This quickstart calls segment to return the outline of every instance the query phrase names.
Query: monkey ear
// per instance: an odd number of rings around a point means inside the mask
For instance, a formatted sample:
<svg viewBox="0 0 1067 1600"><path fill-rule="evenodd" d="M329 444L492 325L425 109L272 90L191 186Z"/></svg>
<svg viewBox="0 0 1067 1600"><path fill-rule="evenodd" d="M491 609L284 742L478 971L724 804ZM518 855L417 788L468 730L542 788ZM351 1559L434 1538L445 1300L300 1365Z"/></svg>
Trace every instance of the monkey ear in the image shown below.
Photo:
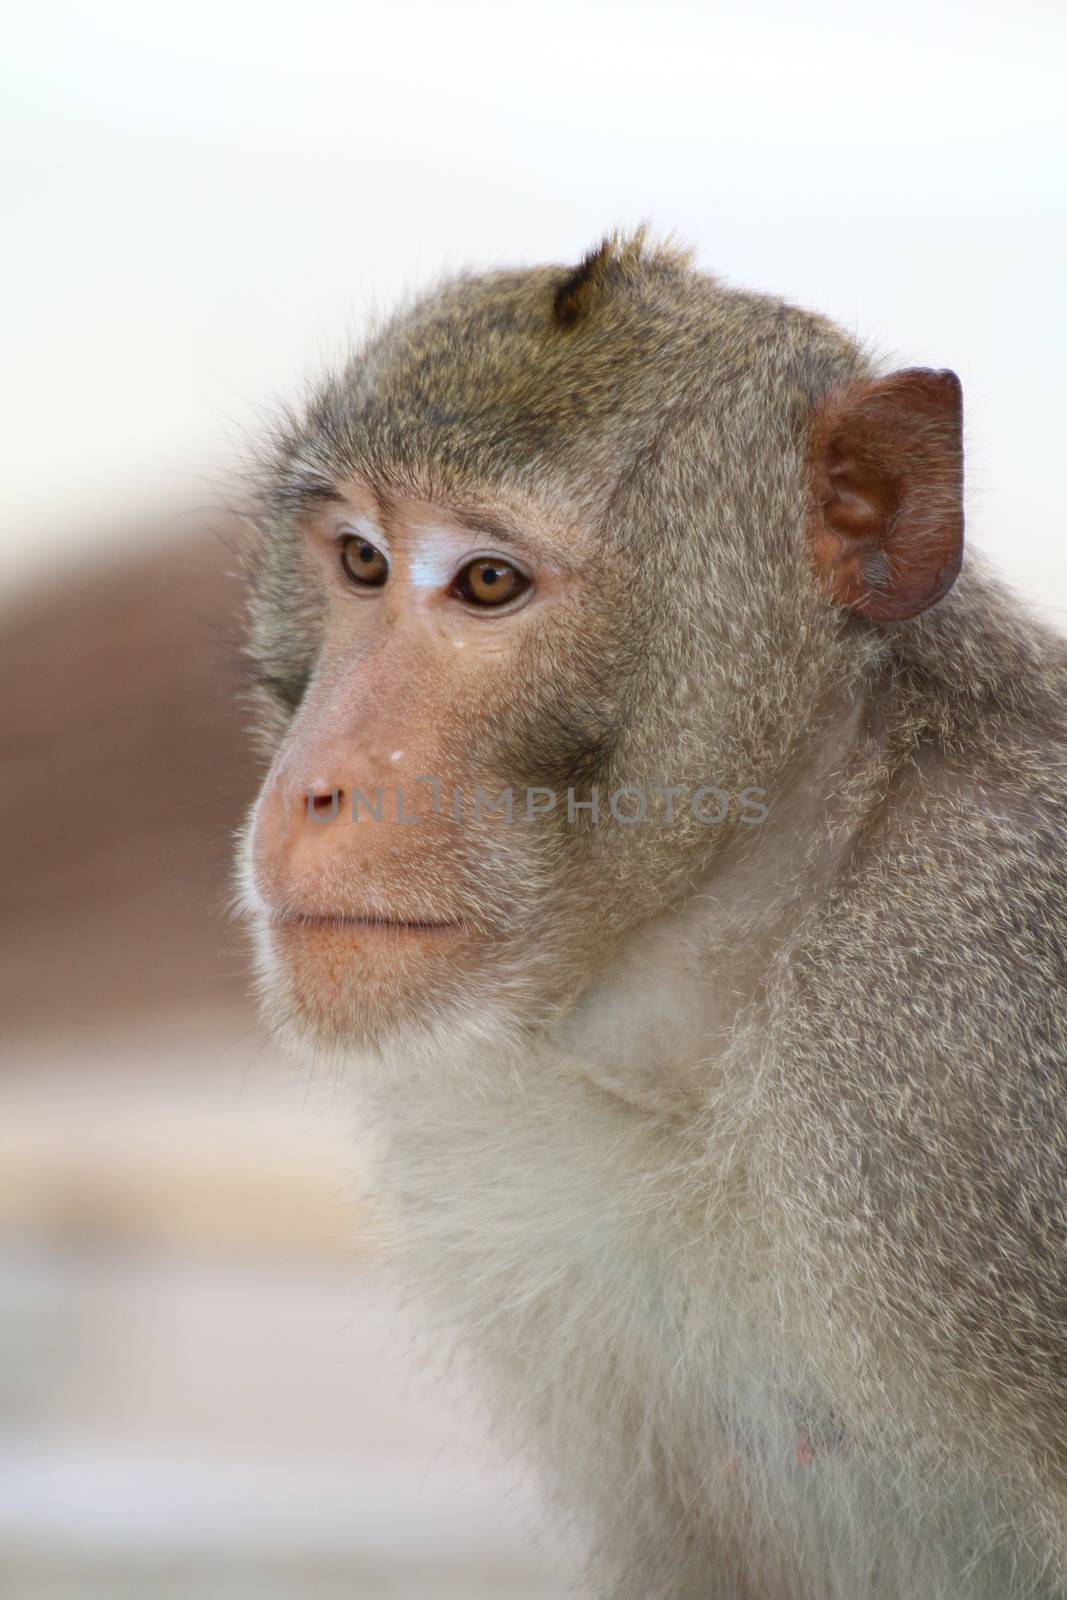
<svg viewBox="0 0 1067 1600"><path fill-rule="evenodd" d="M830 395L816 419L811 460L814 494L811 535L817 574L834 600L859 615L881 622L910 619L943 599L959 573L963 551L962 394L959 378L951 371L917 368L899 371L881 379L863 381Z"/></svg>

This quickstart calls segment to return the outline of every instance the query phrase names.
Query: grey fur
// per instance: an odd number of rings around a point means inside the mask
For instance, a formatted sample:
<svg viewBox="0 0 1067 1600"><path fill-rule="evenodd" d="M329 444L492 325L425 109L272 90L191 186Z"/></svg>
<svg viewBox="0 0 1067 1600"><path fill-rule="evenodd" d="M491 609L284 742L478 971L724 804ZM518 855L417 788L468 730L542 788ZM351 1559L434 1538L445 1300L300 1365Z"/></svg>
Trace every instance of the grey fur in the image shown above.
<svg viewBox="0 0 1067 1600"><path fill-rule="evenodd" d="M823 320L773 300L730 290L641 239L613 241L577 278L556 267L457 280L397 315L282 434L263 468L250 649L267 684L268 742L278 742L315 662L322 618L295 551L298 506L355 474L390 492L473 494L497 488L563 509L602 552L601 591L580 629L548 638L516 682L500 681L500 729L480 746L486 770L522 781L567 770L626 782L668 770L681 782L766 787L773 809L767 828L570 830L548 823L531 845L504 842L513 905L493 909L515 946L507 978L462 1015L347 1051L382 1143L378 1185L405 1262L442 1327L457 1327L512 1434L538 1452L592 1531L591 1585L614 1600L1016 1600L1067 1595L1067 651L971 557L949 597L914 622L878 627L836 609L818 589L807 557L807 440L820 401L873 368L856 344Z"/></svg>

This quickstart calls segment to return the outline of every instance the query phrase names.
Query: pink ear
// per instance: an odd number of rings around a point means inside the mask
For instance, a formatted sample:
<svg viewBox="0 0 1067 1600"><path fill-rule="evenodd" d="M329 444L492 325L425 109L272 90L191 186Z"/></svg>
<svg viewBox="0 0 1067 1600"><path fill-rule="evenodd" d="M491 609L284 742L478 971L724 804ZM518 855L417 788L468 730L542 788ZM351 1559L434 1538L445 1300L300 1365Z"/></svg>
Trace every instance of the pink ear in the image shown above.
<svg viewBox="0 0 1067 1600"><path fill-rule="evenodd" d="M811 459L814 505L810 529L816 570L834 601L876 621L899 621L918 615L944 597L960 572L963 544L962 390L952 371L917 368L858 383L831 395L816 418Z"/></svg>

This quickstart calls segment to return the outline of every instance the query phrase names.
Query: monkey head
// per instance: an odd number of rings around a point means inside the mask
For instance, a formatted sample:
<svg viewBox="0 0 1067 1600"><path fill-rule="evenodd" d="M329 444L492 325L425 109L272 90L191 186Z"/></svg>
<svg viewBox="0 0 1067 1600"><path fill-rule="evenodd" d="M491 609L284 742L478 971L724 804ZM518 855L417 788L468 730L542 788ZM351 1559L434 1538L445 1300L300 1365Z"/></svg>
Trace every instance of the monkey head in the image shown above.
<svg viewBox="0 0 1067 1600"><path fill-rule="evenodd" d="M550 1027L636 930L683 901L744 834L743 791L774 792L803 728L860 684L891 623L939 600L959 568L959 390L952 374L906 373L876 380L858 347L826 321L773 300L725 289L674 251L638 237L608 240L576 269L543 268L456 279L391 319L275 438L262 469L249 563L252 591L249 651L271 766L243 839L242 878L274 1017L322 1046L440 1030ZM698 812L691 796L712 789L718 798Z"/></svg>

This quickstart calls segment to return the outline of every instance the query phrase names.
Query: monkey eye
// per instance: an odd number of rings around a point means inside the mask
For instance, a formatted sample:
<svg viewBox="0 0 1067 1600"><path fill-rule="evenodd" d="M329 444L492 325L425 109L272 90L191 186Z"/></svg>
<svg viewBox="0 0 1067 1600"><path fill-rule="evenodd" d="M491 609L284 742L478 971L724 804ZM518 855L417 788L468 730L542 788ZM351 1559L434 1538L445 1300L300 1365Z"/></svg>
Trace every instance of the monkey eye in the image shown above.
<svg viewBox="0 0 1067 1600"><path fill-rule="evenodd" d="M380 587L385 584L389 573L388 563L381 551L362 537L354 535L344 538L341 544L341 565L347 577L362 588Z"/></svg>
<svg viewBox="0 0 1067 1600"><path fill-rule="evenodd" d="M484 608L497 608L505 605L527 591L531 586L530 580L512 564L499 558L483 557L470 562L458 573L449 592L469 604Z"/></svg>

